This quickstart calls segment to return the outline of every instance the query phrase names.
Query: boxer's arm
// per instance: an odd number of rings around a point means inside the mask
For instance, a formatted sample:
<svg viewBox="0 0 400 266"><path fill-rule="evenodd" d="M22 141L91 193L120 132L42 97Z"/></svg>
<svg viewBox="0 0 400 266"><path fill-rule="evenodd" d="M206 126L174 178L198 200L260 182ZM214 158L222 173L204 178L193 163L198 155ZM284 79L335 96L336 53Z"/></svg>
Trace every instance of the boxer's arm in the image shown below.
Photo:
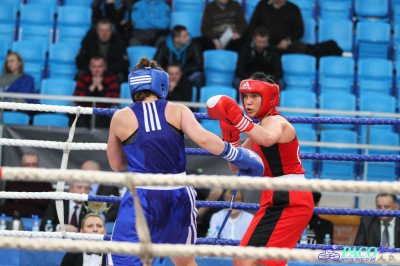
<svg viewBox="0 0 400 266"><path fill-rule="evenodd" d="M124 151L123 150L121 141L117 136L116 132L121 125L121 120L122 118L120 114L120 111L117 111L114 115L112 119L110 124L109 137L107 147L107 154L109 163L112 170L117 172L120 171L125 170L127 167L127 163Z"/></svg>

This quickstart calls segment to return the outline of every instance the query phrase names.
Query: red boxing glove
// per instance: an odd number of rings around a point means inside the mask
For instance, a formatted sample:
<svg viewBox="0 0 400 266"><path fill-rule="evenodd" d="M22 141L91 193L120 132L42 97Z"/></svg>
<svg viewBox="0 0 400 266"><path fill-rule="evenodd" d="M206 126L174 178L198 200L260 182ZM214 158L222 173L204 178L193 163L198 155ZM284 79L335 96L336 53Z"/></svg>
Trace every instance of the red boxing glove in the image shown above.
<svg viewBox="0 0 400 266"><path fill-rule="evenodd" d="M254 122L245 116L244 116L242 111L238 104L231 98L227 96L223 95L218 95L212 97L208 99L206 104L207 108L207 114L211 117L209 118L215 119L226 122L229 124L233 124L239 131L246 132L250 131L254 126Z"/></svg>
<svg viewBox="0 0 400 266"><path fill-rule="evenodd" d="M240 147L241 146L240 139L240 131L234 126L227 123L223 121L219 121L220 127L222 131L222 139L227 142L229 142L232 146L236 147Z"/></svg>

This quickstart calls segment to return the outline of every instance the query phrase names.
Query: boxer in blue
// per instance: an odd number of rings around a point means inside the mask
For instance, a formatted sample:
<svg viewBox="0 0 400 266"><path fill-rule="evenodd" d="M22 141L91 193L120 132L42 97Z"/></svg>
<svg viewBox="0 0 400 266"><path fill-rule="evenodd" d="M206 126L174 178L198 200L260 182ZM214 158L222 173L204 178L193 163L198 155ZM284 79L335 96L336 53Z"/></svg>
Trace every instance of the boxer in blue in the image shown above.
<svg viewBox="0 0 400 266"><path fill-rule="evenodd" d="M238 167L241 175L252 176L261 176L264 170L263 164L260 157L255 153L245 148L236 148L230 144L221 140L218 136L202 128L188 107L181 104L175 104L165 100L169 89L169 76L154 62L143 57L130 74L128 78L133 104L115 113L111 121L107 151L108 158L111 168L115 171L121 171L127 168L129 172L149 173L177 174L185 178L186 164L186 157L184 143L184 133L202 148L215 155L219 155ZM136 189L147 221L153 243L194 244L196 240L196 221L195 192L193 187L141 187ZM140 242L135 227L135 213L132 196L128 190L122 199L112 235L112 241L119 241ZM142 265L139 257L113 254L108 259L108 265ZM180 266L190 266L197 265L194 258L171 258L174 264Z"/></svg>

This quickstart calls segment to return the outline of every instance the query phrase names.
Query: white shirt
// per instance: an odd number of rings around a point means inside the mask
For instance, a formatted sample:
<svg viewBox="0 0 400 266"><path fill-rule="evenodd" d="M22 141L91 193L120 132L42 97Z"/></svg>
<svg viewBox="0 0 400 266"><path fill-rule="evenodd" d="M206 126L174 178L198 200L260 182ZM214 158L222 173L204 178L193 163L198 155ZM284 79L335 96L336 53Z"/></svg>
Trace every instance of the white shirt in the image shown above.
<svg viewBox="0 0 400 266"><path fill-rule="evenodd" d="M228 219L221 233L220 237L226 239L241 240L249 225L254 216L254 215L250 213L245 211L241 211L239 216L234 219L228 218ZM213 235L217 236L218 231L222 224L228 212L227 208L222 210L213 214L210 221L210 227Z"/></svg>
<svg viewBox="0 0 400 266"><path fill-rule="evenodd" d="M395 230L395 218L396 220L395 216L389 223L388 228L388 233L389 239L388 237L389 243L389 247L393 248L394 246L395 248L394 228ZM380 220L380 229L381 234L380 235L382 239L382 235L385 227L384 225L384 222ZM381 245L385 245L383 244L381 243Z"/></svg>
<svg viewBox="0 0 400 266"><path fill-rule="evenodd" d="M88 255L85 253L83 253L83 262L82 266L98 266L102 264L102 256L94 254Z"/></svg>

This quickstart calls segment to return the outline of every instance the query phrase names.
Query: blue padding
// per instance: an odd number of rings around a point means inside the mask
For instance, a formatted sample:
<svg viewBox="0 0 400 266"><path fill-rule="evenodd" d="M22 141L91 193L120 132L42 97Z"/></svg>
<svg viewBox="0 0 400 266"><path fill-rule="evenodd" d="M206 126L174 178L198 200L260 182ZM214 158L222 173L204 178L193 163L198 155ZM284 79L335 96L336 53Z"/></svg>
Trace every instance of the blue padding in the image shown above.
<svg viewBox="0 0 400 266"><path fill-rule="evenodd" d="M207 266L233 266L233 263L231 258L207 258L199 257L201 258L196 258L196 261L198 265ZM174 264L172 263L171 259L167 258L164 259L162 263L161 264L159 258L156 258L155 263L154 261L153 266L174 266Z"/></svg>
<svg viewBox="0 0 400 266"><path fill-rule="evenodd" d="M111 234L113 230L114 224L113 222L106 222L105 225L107 233L107 234Z"/></svg>
<svg viewBox="0 0 400 266"><path fill-rule="evenodd" d="M20 256L21 251L20 250L8 249L0 249L0 265L8 265L6 266L20 265L20 260L21 254Z"/></svg>
<svg viewBox="0 0 400 266"><path fill-rule="evenodd" d="M23 266L29 266L33 265L38 266L59 266L64 256L65 252L58 252L36 251L21 251L21 259L20 257L21 262L20 265Z"/></svg>

